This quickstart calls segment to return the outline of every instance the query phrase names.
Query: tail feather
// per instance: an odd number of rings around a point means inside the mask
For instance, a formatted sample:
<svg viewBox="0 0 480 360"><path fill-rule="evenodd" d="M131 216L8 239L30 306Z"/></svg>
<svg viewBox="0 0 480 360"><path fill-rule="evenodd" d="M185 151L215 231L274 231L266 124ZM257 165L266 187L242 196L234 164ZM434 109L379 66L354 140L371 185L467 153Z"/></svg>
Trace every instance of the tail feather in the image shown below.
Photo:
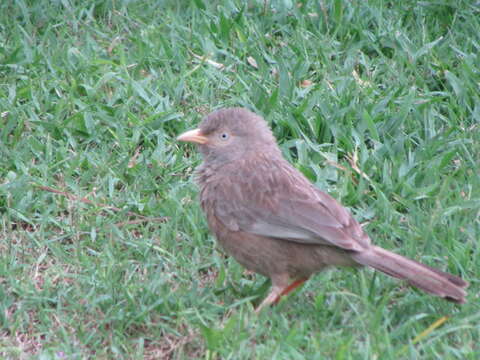
<svg viewBox="0 0 480 360"><path fill-rule="evenodd" d="M446 299L447 300L459 303L464 303L466 294L464 288L468 287L469 283L458 277L444 272L391 252L379 247L374 246L363 252L356 253L353 257L359 264L370 266L393 277L406 280L410 284L429 293Z"/></svg>

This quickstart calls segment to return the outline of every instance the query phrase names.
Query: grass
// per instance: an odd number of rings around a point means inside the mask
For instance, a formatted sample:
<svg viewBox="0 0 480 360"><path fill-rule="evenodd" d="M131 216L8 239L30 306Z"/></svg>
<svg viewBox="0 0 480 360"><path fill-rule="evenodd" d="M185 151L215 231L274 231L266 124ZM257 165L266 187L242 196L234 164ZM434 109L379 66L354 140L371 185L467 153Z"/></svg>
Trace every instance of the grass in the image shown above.
<svg viewBox="0 0 480 360"><path fill-rule="evenodd" d="M0 357L7 359L196 359L478 359L480 355L480 249L478 243L480 235L480 8L477 1L388 2L384 1L230 1L14 0L0 3ZM255 316L252 303L265 295L265 279L248 273L216 247L198 205L192 173L201 160L193 147L177 144L174 136L192 127L210 110L229 105L247 106L267 118L287 158L321 188L340 199L366 227L376 244L464 277L471 283L467 305L457 306L405 287L402 283L370 271L341 270L321 273L276 307ZM47 191L45 187L68 193L63 195Z"/></svg>

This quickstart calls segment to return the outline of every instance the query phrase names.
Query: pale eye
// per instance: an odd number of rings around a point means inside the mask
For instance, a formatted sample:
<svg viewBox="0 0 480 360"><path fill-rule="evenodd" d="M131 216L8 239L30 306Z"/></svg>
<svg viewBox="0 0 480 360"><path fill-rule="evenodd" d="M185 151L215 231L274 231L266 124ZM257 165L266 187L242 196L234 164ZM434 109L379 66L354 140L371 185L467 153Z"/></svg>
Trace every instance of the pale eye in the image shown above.
<svg viewBox="0 0 480 360"><path fill-rule="evenodd" d="M227 133L221 133L219 136L221 140L225 140L224 141L228 139L229 138L229 134Z"/></svg>

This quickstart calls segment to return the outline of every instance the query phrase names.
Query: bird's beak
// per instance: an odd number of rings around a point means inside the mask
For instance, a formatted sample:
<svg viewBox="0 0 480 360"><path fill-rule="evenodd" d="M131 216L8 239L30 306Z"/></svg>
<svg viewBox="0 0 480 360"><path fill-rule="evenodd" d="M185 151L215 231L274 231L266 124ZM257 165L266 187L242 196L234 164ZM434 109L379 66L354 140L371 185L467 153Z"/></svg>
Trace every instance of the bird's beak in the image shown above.
<svg viewBox="0 0 480 360"><path fill-rule="evenodd" d="M180 141L186 142L190 142L198 144L203 144L207 143L208 139L201 133L200 129L193 129L195 130L190 130L184 133L177 137L177 140Z"/></svg>

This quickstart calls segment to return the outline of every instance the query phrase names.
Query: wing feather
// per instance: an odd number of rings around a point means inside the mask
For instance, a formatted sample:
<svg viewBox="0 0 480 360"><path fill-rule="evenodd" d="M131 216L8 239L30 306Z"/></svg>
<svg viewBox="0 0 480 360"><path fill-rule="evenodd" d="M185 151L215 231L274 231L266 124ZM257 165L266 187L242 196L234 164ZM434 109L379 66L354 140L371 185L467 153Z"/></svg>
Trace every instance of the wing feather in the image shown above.
<svg viewBox="0 0 480 360"><path fill-rule="evenodd" d="M337 246L344 249L360 251L369 246L370 241L357 222L347 210L332 197L316 188L296 169L283 159L270 160L258 154L254 160L250 159L234 166L226 172L229 176L222 177L210 194L217 200L211 202L216 217L233 232L239 230L265 236L308 244L320 244ZM245 166L254 167L255 171L245 171Z"/></svg>

